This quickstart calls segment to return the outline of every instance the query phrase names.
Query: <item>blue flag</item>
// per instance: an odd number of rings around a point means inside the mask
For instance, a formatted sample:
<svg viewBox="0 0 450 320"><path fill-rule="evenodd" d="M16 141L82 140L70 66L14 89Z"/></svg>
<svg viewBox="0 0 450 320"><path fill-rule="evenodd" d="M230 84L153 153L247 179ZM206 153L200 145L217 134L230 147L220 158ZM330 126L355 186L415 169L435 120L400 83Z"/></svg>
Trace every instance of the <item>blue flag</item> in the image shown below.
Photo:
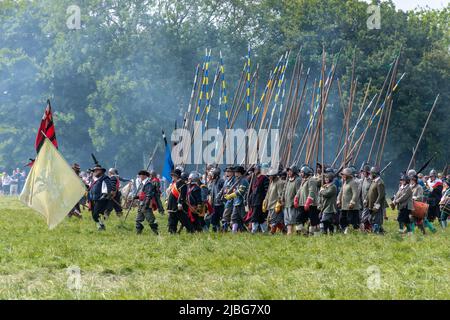
<svg viewBox="0 0 450 320"><path fill-rule="evenodd" d="M167 142L164 132L163 131L163 135L165 146L165 160L162 175L170 184L172 182L171 173L174 169L174 164L172 160L171 154L171 150L170 146Z"/></svg>

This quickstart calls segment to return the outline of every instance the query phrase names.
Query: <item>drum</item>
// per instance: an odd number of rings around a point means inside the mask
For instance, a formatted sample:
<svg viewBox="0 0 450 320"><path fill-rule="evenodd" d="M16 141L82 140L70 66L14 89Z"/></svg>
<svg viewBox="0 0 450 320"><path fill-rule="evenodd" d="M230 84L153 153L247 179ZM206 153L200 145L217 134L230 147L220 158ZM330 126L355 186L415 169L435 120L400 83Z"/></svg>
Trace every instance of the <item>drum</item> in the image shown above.
<svg viewBox="0 0 450 320"><path fill-rule="evenodd" d="M412 212L412 215L417 218L419 219L423 219L426 215L427 214L429 205L426 203L417 201L413 201L413 204L414 208Z"/></svg>

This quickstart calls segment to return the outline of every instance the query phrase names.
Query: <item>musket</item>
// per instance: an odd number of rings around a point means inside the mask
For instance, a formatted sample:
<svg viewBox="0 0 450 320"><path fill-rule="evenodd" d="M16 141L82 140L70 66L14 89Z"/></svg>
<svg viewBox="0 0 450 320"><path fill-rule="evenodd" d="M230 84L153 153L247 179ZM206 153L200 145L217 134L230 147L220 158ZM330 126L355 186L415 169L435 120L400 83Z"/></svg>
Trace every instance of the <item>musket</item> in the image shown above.
<svg viewBox="0 0 450 320"><path fill-rule="evenodd" d="M438 154L434 153L434 155L420 168L417 172L417 174L421 173L422 171L426 169L426 168L430 163L436 156Z"/></svg>
<svg viewBox="0 0 450 320"><path fill-rule="evenodd" d="M92 153L91 152L91 156L93 160L95 165L99 165L99 163L94 154Z"/></svg>

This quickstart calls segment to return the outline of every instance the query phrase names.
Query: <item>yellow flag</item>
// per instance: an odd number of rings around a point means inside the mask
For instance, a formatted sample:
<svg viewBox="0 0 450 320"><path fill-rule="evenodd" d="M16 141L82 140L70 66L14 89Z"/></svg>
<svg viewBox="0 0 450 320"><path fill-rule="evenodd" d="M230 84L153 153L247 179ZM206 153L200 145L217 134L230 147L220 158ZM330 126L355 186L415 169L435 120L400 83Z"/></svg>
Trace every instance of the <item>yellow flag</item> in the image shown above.
<svg viewBox="0 0 450 320"><path fill-rule="evenodd" d="M61 154L46 137L45 142L41 148L29 174L22 192L19 197L22 202L44 216L50 229L52 229L58 225L82 197L85 192L85 186Z"/></svg>

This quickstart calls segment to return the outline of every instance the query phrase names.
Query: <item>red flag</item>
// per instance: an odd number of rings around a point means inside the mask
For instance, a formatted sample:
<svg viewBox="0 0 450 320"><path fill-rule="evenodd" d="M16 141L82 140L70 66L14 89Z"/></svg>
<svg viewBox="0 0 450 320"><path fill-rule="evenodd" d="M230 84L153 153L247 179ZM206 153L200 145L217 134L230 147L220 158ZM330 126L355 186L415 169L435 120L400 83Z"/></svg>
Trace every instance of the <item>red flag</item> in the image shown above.
<svg viewBox="0 0 450 320"><path fill-rule="evenodd" d="M56 148L58 148L58 144L56 139L55 130L51 109L50 99L49 101L48 99L46 108L37 134L36 139L35 146L37 154L38 153L45 139L45 136L51 141Z"/></svg>

